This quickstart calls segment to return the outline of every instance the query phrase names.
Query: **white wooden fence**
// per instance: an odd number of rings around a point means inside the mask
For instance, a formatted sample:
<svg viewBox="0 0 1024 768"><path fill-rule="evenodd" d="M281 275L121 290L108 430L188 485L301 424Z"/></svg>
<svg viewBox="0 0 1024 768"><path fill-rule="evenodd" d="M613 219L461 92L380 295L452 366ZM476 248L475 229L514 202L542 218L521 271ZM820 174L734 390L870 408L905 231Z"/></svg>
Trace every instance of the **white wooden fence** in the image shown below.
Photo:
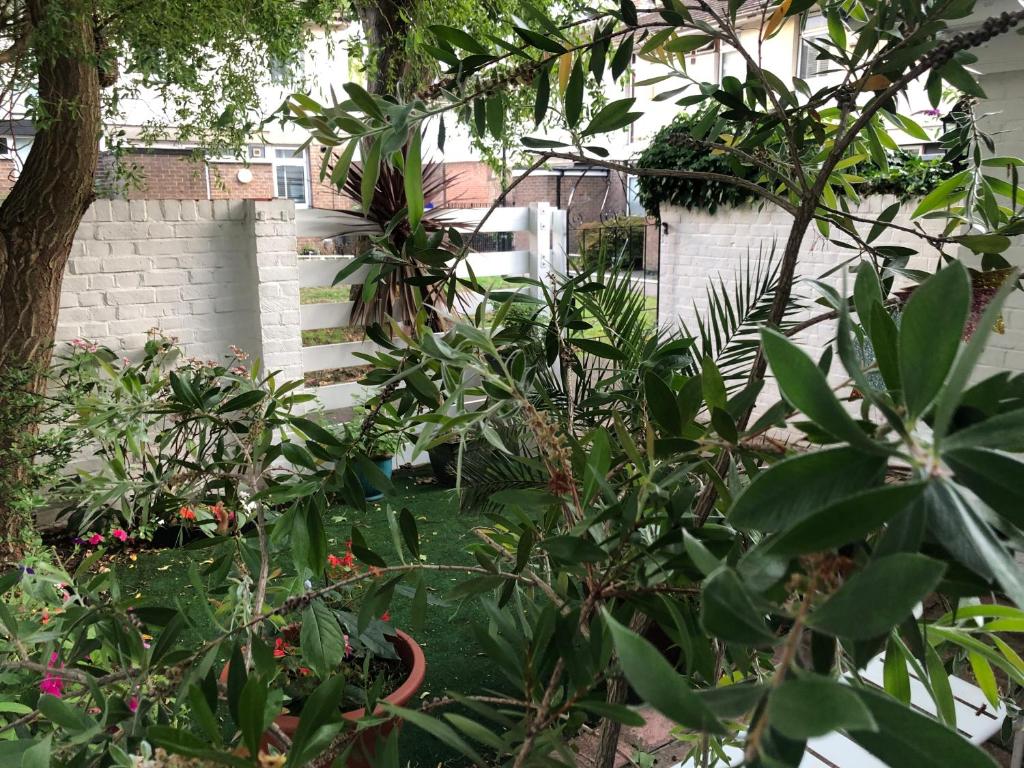
<svg viewBox="0 0 1024 768"><path fill-rule="evenodd" d="M548 203L534 203L528 207L498 208L480 226L480 233L527 232L527 249L474 253L468 260L476 277L499 276L503 277L524 276L546 282L553 272L566 273L566 211L553 208ZM368 340L304 347L302 353L302 372L351 367L366 364L356 353L373 353L379 346ZM300 305L301 330L343 327L349 325L353 303L347 302ZM331 286L336 276L352 257L302 257L299 261L299 283L301 288ZM320 386L315 391L322 406L328 410L348 407L366 395L365 388L353 381ZM458 222L457 229L472 233L488 209L462 209L455 212L443 212L434 217L442 223L447 218ZM361 284L366 278L366 268L355 271L342 280L342 284ZM467 277L469 271L461 264L457 273Z"/></svg>

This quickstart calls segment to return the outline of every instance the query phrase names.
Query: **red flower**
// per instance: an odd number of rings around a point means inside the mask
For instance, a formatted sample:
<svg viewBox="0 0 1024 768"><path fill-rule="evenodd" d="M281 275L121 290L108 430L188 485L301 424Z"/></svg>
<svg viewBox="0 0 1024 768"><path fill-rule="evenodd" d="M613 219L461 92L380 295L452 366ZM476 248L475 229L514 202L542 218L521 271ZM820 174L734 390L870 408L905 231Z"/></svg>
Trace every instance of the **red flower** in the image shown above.
<svg viewBox="0 0 1024 768"><path fill-rule="evenodd" d="M340 567L343 563L342 559L330 553L327 557L328 564L332 567Z"/></svg>
<svg viewBox="0 0 1024 768"><path fill-rule="evenodd" d="M118 528L112 532L112 536L121 542L127 541L128 537L128 533L124 529Z"/></svg>
<svg viewBox="0 0 1024 768"><path fill-rule="evenodd" d="M288 647L283 638L278 637L275 641L275 647L273 651L273 656L276 658L283 658L287 653Z"/></svg>
<svg viewBox="0 0 1024 768"><path fill-rule="evenodd" d="M187 520L195 520L196 518L195 512L188 506L182 506L179 510L179 514L182 519Z"/></svg>
<svg viewBox="0 0 1024 768"><path fill-rule="evenodd" d="M217 523L217 535L223 535L227 534L230 520L230 516L224 507L222 501L217 501L210 509Z"/></svg>
<svg viewBox="0 0 1024 768"><path fill-rule="evenodd" d="M390 615L388 611L386 611L380 616L380 620L387 622L391 619Z"/></svg>
<svg viewBox="0 0 1024 768"><path fill-rule="evenodd" d="M91 546L96 546L104 541L104 537L98 533L94 533L89 537L88 542Z"/></svg>

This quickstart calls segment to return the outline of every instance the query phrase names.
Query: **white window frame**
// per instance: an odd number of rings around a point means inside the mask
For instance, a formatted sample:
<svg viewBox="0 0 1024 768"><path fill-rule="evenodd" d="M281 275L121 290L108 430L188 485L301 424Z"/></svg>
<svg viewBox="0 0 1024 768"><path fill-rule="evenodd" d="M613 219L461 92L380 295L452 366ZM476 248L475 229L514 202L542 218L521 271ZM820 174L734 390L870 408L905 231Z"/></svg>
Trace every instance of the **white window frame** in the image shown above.
<svg viewBox="0 0 1024 768"><path fill-rule="evenodd" d="M814 40L828 36L828 30L826 18L819 14L805 15L802 22L799 35L797 39L797 77L806 81L840 71L839 65L834 62L827 60L823 63L829 68L820 71L805 75L806 57L808 51L817 52L813 47L804 45L806 40Z"/></svg>
<svg viewBox="0 0 1024 768"><path fill-rule="evenodd" d="M279 188L277 171L279 167L296 167L302 169L304 182L303 186L305 198L305 202L294 201L296 209L303 209L311 207L312 192L307 149L298 155L292 155L299 148L295 146L283 146L275 145L269 147L274 187L274 197L284 199L289 199L285 190ZM289 153L287 157L280 157L278 151L283 151Z"/></svg>
<svg viewBox="0 0 1024 768"><path fill-rule="evenodd" d="M730 47L722 47L719 53L718 70L718 83L720 84L724 81L724 77L728 75L725 65L727 55L734 54L739 58L743 65L743 73L739 75L732 75L742 82L746 76L746 64L741 52L734 48Z"/></svg>

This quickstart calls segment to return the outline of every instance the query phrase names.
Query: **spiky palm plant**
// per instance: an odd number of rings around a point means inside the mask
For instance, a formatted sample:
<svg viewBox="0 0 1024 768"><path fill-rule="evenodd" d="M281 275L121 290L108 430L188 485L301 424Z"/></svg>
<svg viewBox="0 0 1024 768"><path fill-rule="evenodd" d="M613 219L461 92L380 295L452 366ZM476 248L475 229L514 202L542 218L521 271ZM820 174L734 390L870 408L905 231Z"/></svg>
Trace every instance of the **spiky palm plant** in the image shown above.
<svg viewBox="0 0 1024 768"><path fill-rule="evenodd" d="M391 265L380 270L375 291L370 292L357 288L353 295L352 323L365 326L378 325L387 328L392 318L406 325L411 324L421 307L425 307L428 324L435 330L441 330L445 321L436 308L445 299L435 284L425 280L426 271L409 258L404 263ZM379 168L371 203L362 213L366 219L378 225L385 234L371 239L374 248L386 251L383 261L388 262L388 254L405 254L405 246L412 234L405 211L408 205L402 171L389 163L382 163ZM423 198L428 201L440 198L446 186L457 180L459 175L446 177L442 164L430 163L423 167L422 178ZM364 171L362 164L352 163L340 190L354 200L361 200ZM423 219L424 229L437 229L429 219ZM453 226L452 217L446 217L445 226ZM333 164L328 162L328 175L333 174ZM450 250L442 240L438 248Z"/></svg>

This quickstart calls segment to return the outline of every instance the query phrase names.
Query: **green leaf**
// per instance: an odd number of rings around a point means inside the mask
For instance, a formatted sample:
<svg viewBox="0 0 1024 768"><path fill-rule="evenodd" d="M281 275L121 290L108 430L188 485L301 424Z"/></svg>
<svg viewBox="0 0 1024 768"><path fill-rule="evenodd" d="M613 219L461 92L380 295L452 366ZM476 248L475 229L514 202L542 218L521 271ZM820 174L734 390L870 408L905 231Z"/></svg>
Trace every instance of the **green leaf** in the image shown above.
<svg viewBox="0 0 1024 768"><path fill-rule="evenodd" d="M300 640L303 657L312 669L322 680L334 674L344 657L345 647L344 637L336 617L332 610L319 599L315 599L304 611L300 631Z"/></svg>
<svg viewBox="0 0 1024 768"><path fill-rule="evenodd" d="M383 120L384 116L379 107L375 99L361 86L354 82L347 82L342 86L354 103L362 110L364 114Z"/></svg>
<svg viewBox="0 0 1024 768"><path fill-rule="evenodd" d="M819 631L846 639L867 640L884 634L911 614L914 607L938 585L945 571L945 564L920 554L908 553L897 553L870 562L865 569L855 574L835 593L811 614L806 623Z"/></svg>
<svg viewBox="0 0 1024 768"><path fill-rule="evenodd" d="M789 738L800 741L848 728L869 731L878 730L871 712L849 685L827 678L809 676L801 679L788 680L773 691L769 697L767 713L771 726Z"/></svg>
<svg viewBox="0 0 1024 768"><path fill-rule="evenodd" d="M734 571L723 567L705 580L702 590L702 606L701 621L706 631L727 642L742 645L757 646L770 645L776 638L766 625L764 611L759 611Z"/></svg>
<svg viewBox="0 0 1024 768"><path fill-rule="evenodd" d="M620 723L629 727L642 727L647 721L636 711L624 705L609 703L605 701L589 700L583 700L577 705L579 708L605 719Z"/></svg>
<svg viewBox="0 0 1024 768"><path fill-rule="evenodd" d="M635 101L634 97L611 102L602 108L591 120L583 132L582 136L588 136L620 129L630 124L639 118L643 113L629 111Z"/></svg>
<svg viewBox="0 0 1024 768"><path fill-rule="evenodd" d="M968 248L975 253L1001 253L1009 248L1011 244L1010 238L1004 235L995 234L966 235L955 238L956 241Z"/></svg>
<svg viewBox="0 0 1024 768"><path fill-rule="evenodd" d="M903 768L934 768L938 766L955 766L959 768L995 768L996 764L987 754L951 729L933 719L899 703L884 694L865 688L852 688L868 708L878 727L877 731L848 729L848 733L854 741L887 765Z"/></svg>
<svg viewBox="0 0 1024 768"><path fill-rule="evenodd" d="M414 517L409 508L403 508L399 514L398 521L401 532L406 545L413 556L418 559L420 555L418 531Z"/></svg>
<svg viewBox="0 0 1024 768"><path fill-rule="evenodd" d="M1014 269L1006 278L991 300L979 320L972 336L960 353L940 394L936 405L933 429L936 441L940 441L947 431L955 410L999 317L1004 303L1012 290L1016 287L1019 271Z"/></svg>
<svg viewBox="0 0 1024 768"><path fill-rule="evenodd" d="M956 728L956 708L948 673L944 667L940 658L934 647L930 644L925 644L926 663L929 682L933 699L938 713L945 724L952 728Z"/></svg>
<svg viewBox="0 0 1024 768"><path fill-rule="evenodd" d="M881 287L876 270L869 262L863 261L857 270L854 288L854 302L860 322L866 329L870 329L872 316L875 306L882 305L883 299Z"/></svg>
<svg viewBox="0 0 1024 768"><path fill-rule="evenodd" d="M482 55L487 55L491 52L474 37L465 31L446 25L431 25L429 28L437 37L446 42L450 43L453 47L460 48L470 53Z"/></svg>
<svg viewBox="0 0 1024 768"><path fill-rule="evenodd" d="M1024 407L999 414L953 433L946 438L943 444L945 450L964 447L993 448L1016 452L1024 451Z"/></svg>
<svg viewBox="0 0 1024 768"><path fill-rule="evenodd" d="M923 198L912 214L912 218L917 218L937 208L951 206L963 196L965 188L971 181L971 174L970 170L965 170L942 182Z"/></svg>
<svg viewBox="0 0 1024 768"><path fill-rule="evenodd" d="M888 693L902 703L909 705L911 700L911 692L910 677L907 666L907 660L900 646L892 634L887 641L886 650L883 666L883 686Z"/></svg>
<svg viewBox="0 0 1024 768"><path fill-rule="evenodd" d="M536 94L533 113L534 117L535 127L540 126L546 116L550 99L550 68L540 68L537 74L537 83Z"/></svg>
<svg viewBox="0 0 1024 768"><path fill-rule="evenodd" d="M52 735L48 735L24 751L21 758L21 768L50 768L51 762Z"/></svg>
<svg viewBox="0 0 1024 768"><path fill-rule="evenodd" d="M961 337L967 317L971 299L970 283L966 269L957 261L934 275L915 289L905 307L899 329L899 365L904 399L910 419L915 419L924 413L940 391L960 348Z"/></svg>
<svg viewBox="0 0 1024 768"><path fill-rule="evenodd" d="M267 394L261 390L252 390L254 391L244 392L228 400L217 409L219 413L227 413L248 408L260 402Z"/></svg>
<svg viewBox="0 0 1024 768"><path fill-rule="evenodd" d="M452 727L422 712L402 708L382 701L380 705L390 713L418 728L422 729L442 743L471 759L478 765L487 765L486 761L468 744L464 741Z"/></svg>
<svg viewBox="0 0 1024 768"><path fill-rule="evenodd" d="M664 381L661 377L649 369L644 375L644 389L646 396L646 404L653 420L665 435L678 436L682 429L682 421L675 394Z"/></svg>
<svg viewBox="0 0 1024 768"><path fill-rule="evenodd" d="M45 693L38 698L37 708L44 717L59 726L74 733L80 733L88 730L96 726L96 721L87 715L82 710L72 707L61 699Z"/></svg>
<svg viewBox="0 0 1024 768"><path fill-rule="evenodd" d="M972 74L958 62L954 60L950 60L936 71L942 78L956 89L968 95L982 99L986 99L986 94Z"/></svg>
<svg viewBox="0 0 1024 768"><path fill-rule="evenodd" d="M688 680L674 670L662 654L649 642L615 620L607 610L602 608L605 623L611 634L614 646L624 675L634 690L641 698L675 723L711 734L726 734L726 730L703 701L691 689Z"/></svg>
<svg viewBox="0 0 1024 768"><path fill-rule="evenodd" d="M346 681L344 675L336 675L321 683L305 701L297 729L292 739L292 746L289 751L286 766L293 768L304 766L315 756L317 748L314 736L323 726L341 720L341 714L338 704L342 697Z"/></svg>
<svg viewBox="0 0 1024 768"><path fill-rule="evenodd" d="M379 136L373 142L363 161L360 193L362 212L371 211L382 160L382 140Z"/></svg>
<svg viewBox="0 0 1024 768"><path fill-rule="evenodd" d="M924 482L904 485L887 485L862 492L840 500L797 523L751 552L764 556L787 557L836 548L862 539L879 528L919 498L925 487Z"/></svg>
<svg viewBox="0 0 1024 768"><path fill-rule="evenodd" d="M575 128L579 123L583 111L584 73L580 57L577 57L572 68L564 96L564 109L566 121L571 128Z"/></svg>
<svg viewBox="0 0 1024 768"><path fill-rule="evenodd" d="M929 528L934 536L953 557L979 575L996 581L1009 598L1019 607L1024 607L1024 573L984 518L980 510L974 509L975 501L955 484L944 478L931 481L923 500L927 503Z"/></svg>
<svg viewBox="0 0 1024 768"><path fill-rule="evenodd" d="M801 350L786 337L774 330L765 328L760 332L765 355L777 380L781 392L788 402L808 416L815 424L836 437L867 451L876 451L880 449L865 434L841 404L832 391L821 369Z"/></svg>
<svg viewBox="0 0 1024 768"><path fill-rule="evenodd" d="M730 522L736 527L746 530L777 531L789 527L839 501L881 483L886 465L885 457L861 452L846 446L800 454L786 459L761 472L736 500L728 514Z"/></svg>
<svg viewBox="0 0 1024 768"><path fill-rule="evenodd" d="M250 753L254 755L258 753L260 741L265 728L269 724L266 716L267 684L254 675L250 676L242 690L239 703L239 727L242 733L243 740Z"/></svg>
<svg viewBox="0 0 1024 768"><path fill-rule="evenodd" d="M621 361L625 359L624 353L615 347L605 342L593 339L585 339L575 338L570 340L571 344L589 354L605 359L616 361Z"/></svg>
<svg viewBox="0 0 1024 768"><path fill-rule="evenodd" d="M1024 530L1024 483L1020 482L1024 475L1024 461L1008 453L981 448L961 448L943 453L943 459L954 472L957 483L967 486L995 511L1020 528Z"/></svg>
<svg viewBox="0 0 1024 768"><path fill-rule="evenodd" d="M998 708L1000 704L1000 694L994 673L991 666L986 659L976 652L968 652L968 657L976 682L993 708Z"/></svg>
<svg viewBox="0 0 1024 768"><path fill-rule="evenodd" d="M710 355L705 355L701 361L701 377L703 397L709 408L718 408L723 410L727 409L727 391L721 373Z"/></svg>
<svg viewBox="0 0 1024 768"><path fill-rule="evenodd" d="M403 179L404 188L408 209L408 224L411 229L415 229L419 224L422 218L425 203L422 182L422 159L421 148L422 136L420 131L415 129L407 149Z"/></svg>
<svg viewBox="0 0 1024 768"><path fill-rule="evenodd" d="M591 563L600 562L607 558L607 553L598 546L589 540L578 536L565 535L550 537L541 542L541 547L553 557L567 563Z"/></svg>

